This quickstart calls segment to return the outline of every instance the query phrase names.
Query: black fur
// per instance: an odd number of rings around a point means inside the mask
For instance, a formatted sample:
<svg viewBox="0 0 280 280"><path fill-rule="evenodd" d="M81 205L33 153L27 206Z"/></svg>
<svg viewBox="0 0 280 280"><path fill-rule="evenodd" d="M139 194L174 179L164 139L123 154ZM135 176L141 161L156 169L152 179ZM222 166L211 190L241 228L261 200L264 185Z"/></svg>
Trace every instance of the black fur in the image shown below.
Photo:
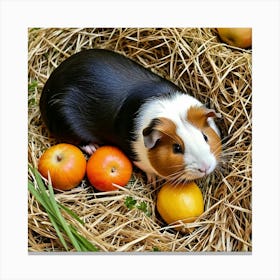
<svg viewBox="0 0 280 280"><path fill-rule="evenodd" d="M65 60L50 76L43 89L40 101L40 109L43 120L51 133L59 140L78 145L83 145L91 143L115 145L122 149L127 155L134 159L130 144L134 140L134 120L141 105L149 98L157 96L167 95L180 90L177 86L146 69L137 63L121 55L111 51L98 49L93 49L78 53Z"/></svg>

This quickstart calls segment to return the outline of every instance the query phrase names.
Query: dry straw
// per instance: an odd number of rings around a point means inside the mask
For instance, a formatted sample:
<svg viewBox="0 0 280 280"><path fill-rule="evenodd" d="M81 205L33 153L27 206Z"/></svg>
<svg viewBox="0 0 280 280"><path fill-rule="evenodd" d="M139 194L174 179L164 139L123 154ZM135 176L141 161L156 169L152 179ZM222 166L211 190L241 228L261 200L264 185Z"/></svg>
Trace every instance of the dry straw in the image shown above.
<svg viewBox="0 0 280 280"><path fill-rule="evenodd" d="M252 214L251 207L252 191L251 187L252 181L252 124L251 120L252 114L252 56L251 51L230 47L220 42L215 29L181 28L84 28L46 29L30 28L28 34L29 38L28 53L28 118L29 122L28 139L28 161L33 167L37 167L37 162L43 151L57 142L48 133L42 122L38 105L42 88L50 74L61 62L71 55L84 49L95 48L106 48L122 53L162 76L172 81L184 90L191 93L197 98L223 114L218 124L223 135L223 159L214 174L197 181L202 190L205 203L205 212L193 223L184 226L194 229L185 235L175 231L164 223L156 212L155 205L158 188L146 185L141 174L135 172L128 187L109 193L96 192L85 180L76 188L70 191L55 194L55 198L60 204L69 208L83 220L84 224L77 223L72 217L63 212L65 219L75 225L79 233L103 252L150 252L154 251L175 252L211 252L215 251L228 252L252 251ZM30 192L28 202L28 251L36 252L65 251L46 212ZM127 196L136 201L135 207L127 207ZM147 205L145 212L139 205ZM33 177L30 171L29 178Z"/></svg>

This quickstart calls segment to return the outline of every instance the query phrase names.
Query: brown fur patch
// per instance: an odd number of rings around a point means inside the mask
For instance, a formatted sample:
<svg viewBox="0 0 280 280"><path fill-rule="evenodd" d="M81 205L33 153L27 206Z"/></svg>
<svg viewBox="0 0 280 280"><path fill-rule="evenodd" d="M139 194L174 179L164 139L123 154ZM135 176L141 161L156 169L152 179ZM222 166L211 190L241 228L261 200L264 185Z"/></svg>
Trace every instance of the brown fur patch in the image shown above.
<svg viewBox="0 0 280 280"><path fill-rule="evenodd" d="M187 113L187 120L192 124L202 131L208 138L208 142L210 147L211 152L214 154L217 159L219 158L222 150L222 147L220 138L217 134L209 125L207 121L208 116L213 116L213 114L208 115L210 114L209 113L204 107L198 107L192 106L194 107L190 107Z"/></svg>
<svg viewBox="0 0 280 280"><path fill-rule="evenodd" d="M202 128L202 132L208 137L208 143L210 147L211 152L215 155L216 159L219 159L220 156L222 151L222 147L220 138L214 130L209 126Z"/></svg>
<svg viewBox="0 0 280 280"><path fill-rule="evenodd" d="M183 171L185 167L184 168L184 163L183 154L175 154L173 151L173 144L180 144L184 152L185 146L184 148L184 143L180 137L176 133L177 126L170 120L166 118L159 118L160 122L156 125L155 129L159 131L162 134L160 140L155 147L149 150L148 155L150 161L152 165L159 174L163 177L167 177L179 171Z"/></svg>
<svg viewBox="0 0 280 280"><path fill-rule="evenodd" d="M192 124L198 128L201 129L206 126L208 125L207 122L206 112L205 108L201 107L193 106L189 108L187 112L187 120Z"/></svg>

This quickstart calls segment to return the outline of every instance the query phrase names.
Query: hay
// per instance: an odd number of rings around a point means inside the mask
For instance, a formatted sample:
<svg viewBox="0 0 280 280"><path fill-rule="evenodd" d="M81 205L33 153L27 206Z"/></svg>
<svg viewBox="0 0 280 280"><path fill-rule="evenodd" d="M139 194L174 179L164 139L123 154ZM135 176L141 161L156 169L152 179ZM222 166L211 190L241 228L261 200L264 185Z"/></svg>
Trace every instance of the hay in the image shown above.
<svg viewBox="0 0 280 280"><path fill-rule="evenodd" d="M28 118L29 122L28 141L28 162L35 167L39 158L45 149L57 142L50 137L42 122L38 105L42 88L50 74L61 62L71 55L84 49L95 48L104 48L118 51L139 62L146 67L175 83L184 90L191 93L197 98L222 113L223 118L218 122L223 138L223 159L214 174L195 182L202 188L205 204L205 211L198 220L185 226L194 229L185 235L175 231L164 223L158 215L155 208L156 196L158 189L145 184L140 174L134 174L128 187L111 193L95 192L85 179L81 185L68 192L56 193L56 199L76 213L86 223L76 225L81 234L103 251L116 252L144 252L161 251L176 252L221 251L225 252L240 251L252 251L251 236L252 232L251 191L252 152L251 91L252 76L251 51L230 47L220 42L214 29L148 28L137 29L133 28L81 28L77 29L71 28L59 29L55 28L41 29L34 28L29 30L28 65L29 92L28 97ZM46 214L30 193L28 199L28 248L30 252L62 251L64 250ZM124 204L128 195L139 203L145 202L148 208L147 213L136 207L130 209ZM64 213L68 220L72 219Z"/></svg>

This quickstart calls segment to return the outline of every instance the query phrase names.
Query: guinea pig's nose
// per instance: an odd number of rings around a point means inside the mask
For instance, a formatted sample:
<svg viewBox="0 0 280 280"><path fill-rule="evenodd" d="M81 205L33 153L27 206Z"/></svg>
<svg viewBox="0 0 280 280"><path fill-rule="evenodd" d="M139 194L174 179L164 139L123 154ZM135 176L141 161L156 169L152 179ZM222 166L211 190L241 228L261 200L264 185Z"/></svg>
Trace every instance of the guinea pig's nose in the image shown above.
<svg viewBox="0 0 280 280"><path fill-rule="evenodd" d="M199 169L198 167L198 171L202 173L207 174L210 168L210 165L204 164L202 164L202 167L201 165Z"/></svg>

